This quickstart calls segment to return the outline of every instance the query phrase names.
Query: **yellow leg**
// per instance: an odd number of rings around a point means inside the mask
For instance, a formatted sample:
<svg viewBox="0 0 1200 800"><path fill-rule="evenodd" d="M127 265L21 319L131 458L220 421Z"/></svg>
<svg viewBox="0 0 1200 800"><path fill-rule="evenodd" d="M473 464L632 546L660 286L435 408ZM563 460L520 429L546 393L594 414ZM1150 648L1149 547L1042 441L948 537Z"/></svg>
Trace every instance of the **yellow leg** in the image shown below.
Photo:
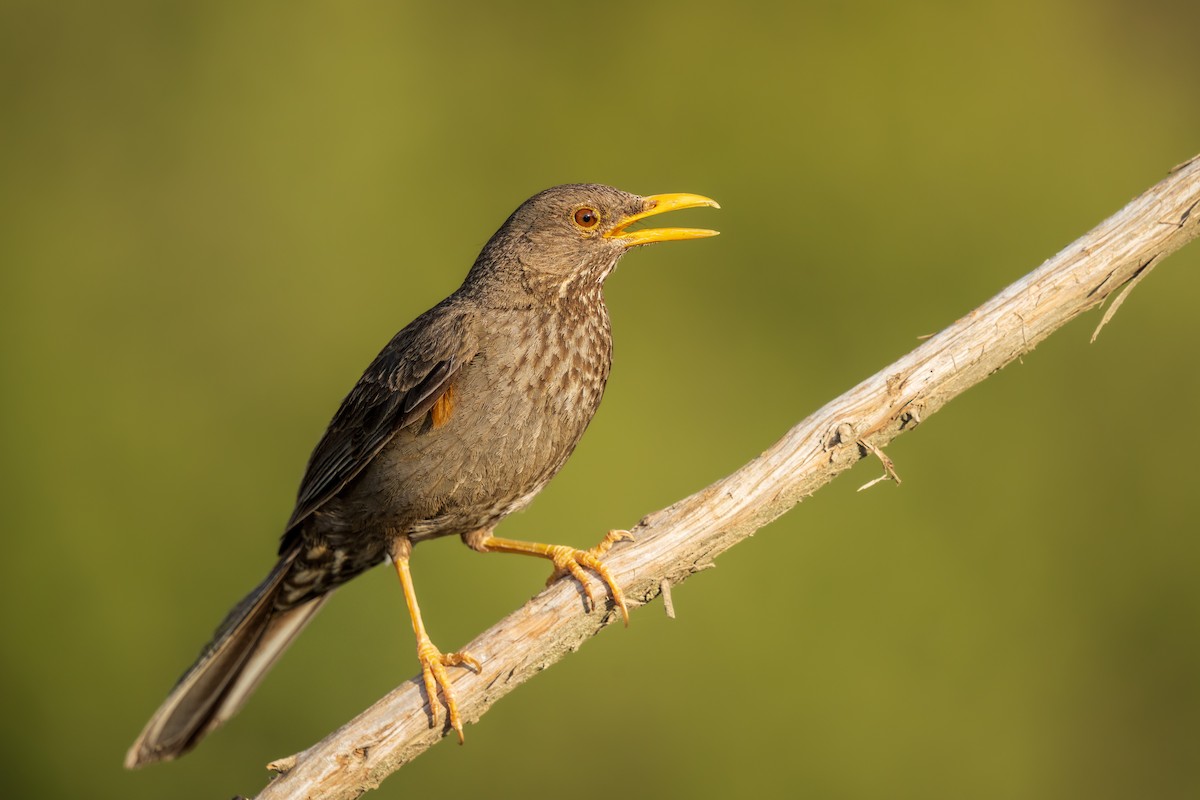
<svg viewBox="0 0 1200 800"><path fill-rule="evenodd" d="M392 559L402 585L417 643L417 652L421 667L431 715L431 728L439 725L439 707L436 690L440 687L445 703L451 727L456 731L460 745L465 740L455 695L450 685L446 667L466 664L478 674L482 670L479 662L465 652L442 654L431 641L426 632L417 600L409 566L410 543L404 538L393 547Z"/></svg>
<svg viewBox="0 0 1200 800"><path fill-rule="evenodd" d="M489 534L468 538L468 544L481 552L500 552L530 555L548 559L554 564L554 571L547 581L547 585L562 576L569 573L581 584L590 607L595 608L595 603L585 569L589 569L599 575L609 589L615 606L621 611L626 627L629 622L629 616L623 592L607 568L600 559L617 541L634 539L628 531L614 530L609 532L599 545L588 550L578 550L567 546L551 545L500 538Z"/></svg>

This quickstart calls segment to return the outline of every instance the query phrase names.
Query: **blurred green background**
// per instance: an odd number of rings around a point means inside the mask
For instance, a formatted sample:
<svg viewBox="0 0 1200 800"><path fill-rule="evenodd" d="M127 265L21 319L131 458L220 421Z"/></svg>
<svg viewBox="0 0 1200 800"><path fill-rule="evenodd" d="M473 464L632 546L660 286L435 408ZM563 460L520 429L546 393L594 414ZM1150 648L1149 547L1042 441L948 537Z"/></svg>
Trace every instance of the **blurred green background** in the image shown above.
<svg viewBox="0 0 1200 800"><path fill-rule="evenodd" d="M411 632L395 577L380 569L342 590L278 666L241 715L182 761L129 774L120 767L125 748L232 603L267 572L308 453L343 394L391 333L457 286L481 245L522 199L553 183L600 180L635 192L694 191L720 199L723 210L681 213L676 222L719 227L721 238L635 252L608 284L617 355L606 403L573 460L531 509L500 528L508 535L585 544L731 472L812 411L1027 272L1200 149L1194 3L1069 1L811 4L50 3L5 1L0 9L0 323L3 340L3 526L5 534L2 773L6 797L214 798L260 790L266 762L308 746L416 671ZM467 747L444 742L388 780L376 795L639 797L1171 798L1200 796L1200 544L1198 526L1200 244L1190 246L1143 283L1093 347L1086 342L1099 314L1078 321L889 448L905 484L855 493L879 468L863 464L676 591L677 621L652 606L513 694L467 732ZM448 539L418 548L414 570L433 638L446 650L458 647L539 589L545 565L477 555Z"/></svg>

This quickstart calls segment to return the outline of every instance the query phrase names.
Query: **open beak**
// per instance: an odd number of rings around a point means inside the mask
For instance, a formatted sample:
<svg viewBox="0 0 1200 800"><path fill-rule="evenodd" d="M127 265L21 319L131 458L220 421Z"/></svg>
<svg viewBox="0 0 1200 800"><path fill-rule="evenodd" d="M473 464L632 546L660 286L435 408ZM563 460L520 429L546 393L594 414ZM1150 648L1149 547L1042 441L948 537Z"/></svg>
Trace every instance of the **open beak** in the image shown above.
<svg viewBox="0 0 1200 800"><path fill-rule="evenodd" d="M604 234L605 238L613 239L627 247L631 247L658 242L705 238L718 235L718 231L703 229L681 228L657 228L628 231L628 227L641 220L652 216L679 209L707 206L717 208L721 207L716 201L703 196L685 193L673 193L648 196L644 198L644 210L623 219L613 228Z"/></svg>

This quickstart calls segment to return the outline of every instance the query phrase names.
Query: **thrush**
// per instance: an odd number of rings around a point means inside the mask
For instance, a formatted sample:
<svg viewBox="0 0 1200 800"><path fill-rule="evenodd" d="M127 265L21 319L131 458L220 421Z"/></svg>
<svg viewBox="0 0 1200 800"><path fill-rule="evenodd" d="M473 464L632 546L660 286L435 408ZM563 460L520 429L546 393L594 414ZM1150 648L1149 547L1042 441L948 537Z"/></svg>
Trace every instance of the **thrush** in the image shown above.
<svg viewBox="0 0 1200 800"><path fill-rule="evenodd" d="M493 530L506 516L528 505L570 456L598 408L611 368L611 332L601 288L623 255L636 246L717 235L715 231L683 228L633 228L634 223L671 210L719 204L693 193L639 196L595 183L551 187L524 202L487 242L459 289L397 333L368 367L342 403L311 455L279 547L279 561L266 578L230 612L207 646L152 717L126 756L129 769L180 756L240 709L262 677L338 586L385 560L395 565L414 629L432 726L438 725L440 689L449 725L463 741L462 724L446 668L466 665L478 674L482 666L467 653L443 653L431 642L421 617L409 565L415 543L454 534L475 551L525 554L548 559L554 565L550 581L567 574L580 582L592 608L588 572L596 573L628 625L628 612L622 591L601 559L611 545L629 535L615 530L590 550L495 537Z"/></svg>

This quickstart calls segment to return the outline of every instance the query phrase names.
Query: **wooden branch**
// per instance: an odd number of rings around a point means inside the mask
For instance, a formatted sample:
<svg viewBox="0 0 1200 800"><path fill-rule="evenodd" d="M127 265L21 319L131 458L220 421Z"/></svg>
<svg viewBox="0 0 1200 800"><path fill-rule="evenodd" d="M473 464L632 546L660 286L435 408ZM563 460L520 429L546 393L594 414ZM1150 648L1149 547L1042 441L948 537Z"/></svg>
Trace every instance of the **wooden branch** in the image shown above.
<svg viewBox="0 0 1200 800"><path fill-rule="evenodd" d="M1152 267L1200 233L1200 160L1199 156L1173 169L1169 176L1038 268L880 372L834 400L796 426L767 451L731 475L692 496L644 518L635 530L636 544L618 544L605 560L633 605L649 602L666 586L678 584L864 457L878 457L888 478L899 481L881 448L901 433L913 429L951 399L1029 351L1053 331L1121 290L1097 329L1097 334L1127 293ZM415 677L308 750L270 765L280 773L259 796L259 800L312 797L352 798L371 788L440 739L446 731L431 729L423 690ZM584 614L578 585L561 580L465 646L483 665L481 675L452 671L464 722L475 722L502 696L577 648L615 618L612 612Z"/></svg>

